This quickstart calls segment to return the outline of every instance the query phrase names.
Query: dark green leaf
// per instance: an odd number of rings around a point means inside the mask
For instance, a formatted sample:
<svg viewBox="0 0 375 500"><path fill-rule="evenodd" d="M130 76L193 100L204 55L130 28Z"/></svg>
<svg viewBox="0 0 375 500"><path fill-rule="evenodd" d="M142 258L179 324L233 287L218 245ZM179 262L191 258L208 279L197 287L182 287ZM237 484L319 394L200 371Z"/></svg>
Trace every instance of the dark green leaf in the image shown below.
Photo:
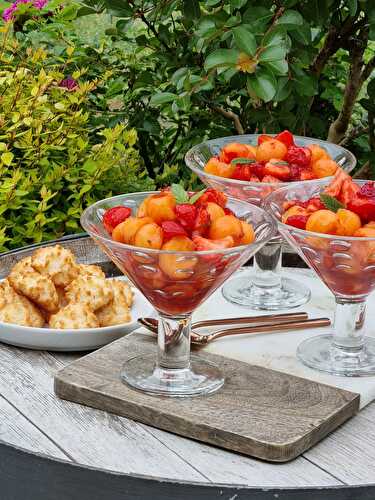
<svg viewBox="0 0 375 500"><path fill-rule="evenodd" d="M233 10L234 9L239 9L246 5L247 1L248 0L230 0L230 4Z"/></svg>
<svg viewBox="0 0 375 500"><path fill-rule="evenodd" d="M133 13L133 11L129 4L123 0L104 0L107 8L107 11L113 15L117 17L122 17L124 18L131 17Z"/></svg>
<svg viewBox="0 0 375 500"><path fill-rule="evenodd" d="M248 30L244 26L240 26L233 29L233 33L235 42L237 47L242 51L249 55L253 56L255 54L257 47L255 36Z"/></svg>
<svg viewBox="0 0 375 500"><path fill-rule="evenodd" d="M240 164L248 164L255 163L255 160L253 159L241 157L238 157L231 160L231 164L235 165Z"/></svg>
<svg viewBox="0 0 375 500"><path fill-rule="evenodd" d="M282 59L283 60L268 62L267 61L266 66L271 69L274 74L277 75L286 75L288 71L288 64L286 60Z"/></svg>
<svg viewBox="0 0 375 500"><path fill-rule="evenodd" d="M345 206L334 197L324 193L320 193L320 198L321 202L325 205L326 209L330 210L336 213L339 209L345 208Z"/></svg>
<svg viewBox="0 0 375 500"><path fill-rule="evenodd" d="M302 15L298 12L294 10L288 10L278 19L277 24L280 25L284 25L288 27L290 27L301 26L303 23L303 19Z"/></svg>
<svg viewBox="0 0 375 500"><path fill-rule="evenodd" d="M350 16L355 16L357 10L358 4L357 0L347 0Z"/></svg>
<svg viewBox="0 0 375 500"><path fill-rule="evenodd" d="M187 19L192 21L193 20L199 19L201 14L199 0L184 0L183 3L183 14L186 18Z"/></svg>
<svg viewBox="0 0 375 500"><path fill-rule="evenodd" d="M263 62L267 62L278 61L284 59L286 54L286 51L284 47L280 45L273 45L268 47L267 47L261 52L259 57L259 61Z"/></svg>
<svg viewBox="0 0 375 500"><path fill-rule="evenodd" d="M237 62L239 51L231 49L218 49L207 56L205 63L205 68L207 71L214 68L220 67L231 66L235 66Z"/></svg>
<svg viewBox="0 0 375 500"><path fill-rule="evenodd" d="M260 69L262 70L257 71L254 76L248 77L247 82L249 86L252 90L258 97L268 103L274 96L276 92L277 88L277 83L275 78L271 72L264 69Z"/></svg>
<svg viewBox="0 0 375 500"><path fill-rule="evenodd" d="M171 102L177 99L178 96L176 94L169 92L163 92L155 94L151 97L150 104L152 106L158 106L158 105Z"/></svg>

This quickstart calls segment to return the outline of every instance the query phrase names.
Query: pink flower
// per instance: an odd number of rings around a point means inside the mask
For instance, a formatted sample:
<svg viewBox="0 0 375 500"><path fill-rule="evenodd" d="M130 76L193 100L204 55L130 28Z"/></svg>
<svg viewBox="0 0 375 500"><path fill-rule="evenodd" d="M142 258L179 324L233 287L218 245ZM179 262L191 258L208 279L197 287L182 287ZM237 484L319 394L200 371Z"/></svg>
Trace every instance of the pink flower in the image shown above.
<svg viewBox="0 0 375 500"><path fill-rule="evenodd" d="M35 8L40 9L42 9L48 2L48 0L34 0L33 4Z"/></svg>
<svg viewBox="0 0 375 500"><path fill-rule="evenodd" d="M14 18L13 14L17 9L17 5L18 4L14 3L12 5L3 11L2 16L3 20L6 22L13 20Z"/></svg>
<svg viewBox="0 0 375 500"><path fill-rule="evenodd" d="M68 76L68 77L64 79L59 83L59 87L65 88L70 91L76 90L75 89L79 86L77 81L73 78L70 76Z"/></svg>

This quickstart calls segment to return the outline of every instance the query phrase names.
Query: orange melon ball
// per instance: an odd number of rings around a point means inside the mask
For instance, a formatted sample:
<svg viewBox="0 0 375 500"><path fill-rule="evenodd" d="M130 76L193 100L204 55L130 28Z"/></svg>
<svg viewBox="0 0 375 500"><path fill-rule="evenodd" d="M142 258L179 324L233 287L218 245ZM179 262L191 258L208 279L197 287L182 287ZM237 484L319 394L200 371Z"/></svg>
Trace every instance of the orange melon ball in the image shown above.
<svg viewBox="0 0 375 500"><path fill-rule="evenodd" d="M336 214L337 218L337 227L336 234L344 236L352 236L357 230L361 228L361 220L359 216L355 213L349 210L345 209L339 209Z"/></svg>
<svg viewBox="0 0 375 500"><path fill-rule="evenodd" d="M219 162L217 169L217 175L221 177L227 178L231 178L235 170L236 166L234 165L221 162Z"/></svg>
<svg viewBox="0 0 375 500"><path fill-rule="evenodd" d="M168 221L177 219L174 210L176 203L174 196L171 193L165 192L153 195L148 199L147 206L147 215L153 219L153 221L160 225L164 221Z"/></svg>
<svg viewBox="0 0 375 500"><path fill-rule="evenodd" d="M321 159L312 164L312 169L317 178L322 178L330 176L333 176L336 172L338 168L338 164L334 161L330 159Z"/></svg>
<svg viewBox="0 0 375 500"><path fill-rule="evenodd" d="M287 153L287 147L281 142L275 139L271 139L264 142L258 145L256 153L256 157L257 161L268 161L272 159L277 159L282 160L286 157Z"/></svg>
<svg viewBox="0 0 375 500"><path fill-rule="evenodd" d="M177 280L183 280L189 278L193 274L195 266L197 262L197 258L188 256L184 257L180 255L172 255L165 254L159 256L159 264L160 268L170 279ZM181 252L186 252L195 250L195 246L193 242L190 238L183 236L177 236L172 238L162 246L162 250Z"/></svg>
<svg viewBox="0 0 375 500"><path fill-rule="evenodd" d="M327 151L322 147L317 144L311 144L307 146L311 153L311 162L312 164L319 160L324 159L331 159L331 158Z"/></svg>
<svg viewBox="0 0 375 500"><path fill-rule="evenodd" d="M244 234L239 243L241 245L251 244L255 239L255 233L252 225L248 223L245 221L241 221L241 223L242 229Z"/></svg>
<svg viewBox="0 0 375 500"><path fill-rule="evenodd" d="M250 145L245 145L248 151L248 153L246 157L252 159L256 159L256 157L257 147Z"/></svg>
<svg viewBox="0 0 375 500"><path fill-rule="evenodd" d="M153 222L148 224L143 225L136 233L134 239L134 245L138 247L148 248L157 250L161 248L163 243L163 231L161 227Z"/></svg>
<svg viewBox="0 0 375 500"><path fill-rule="evenodd" d="M235 244L243 238L244 234L241 222L239 219L232 215L225 215L219 218L212 222L209 231L209 239L222 239L228 236L232 236L235 242Z"/></svg>
<svg viewBox="0 0 375 500"><path fill-rule="evenodd" d="M143 201L139 206L137 212L137 217L146 217L147 215L147 204L150 197L145 198Z"/></svg>
<svg viewBox="0 0 375 500"><path fill-rule="evenodd" d="M375 237L375 227L363 227L359 229L353 234L353 236L362 237Z"/></svg>
<svg viewBox="0 0 375 500"><path fill-rule="evenodd" d="M214 175L218 175L218 167L221 162L220 162L218 158L214 157L212 157L206 164L204 168L204 171L210 174Z"/></svg>
<svg viewBox="0 0 375 500"><path fill-rule="evenodd" d="M140 218L131 216L114 228L112 235L113 240L128 244L133 244L135 235L140 228L144 225L153 222L152 218L146 217Z"/></svg>
<svg viewBox="0 0 375 500"><path fill-rule="evenodd" d="M306 209L297 205L295 205L286 210L282 216L282 222L285 223L290 216L294 216L298 215L305 216L309 215Z"/></svg>
<svg viewBox="0 0 375 500"><path fill-rule="evenodd" d="M226 163L230 163L233 159L239 157L243 157L247 158L248 156L249 150L246 144L238 143L229 143L223 147L221 151L219 156L219 160Z"/></svg>
<svg viewBox="0 0 375 500"><path fill-rule="evenodd" d="M311 214L308 219L306 225L306 230L314 232L322 233L327 234L336 234L338 224L337 217L335 213L329 210L323 209L324 210L319 210Z"/></svg>
<svg viewBox="0 0 375 500"><path fill-rule="evenodd" d="M206 209L210 217L211 222L212 222L219 218L224 216L226 214L225 213L222 207L217 204L213 202L208 202L206 206Z"/></svg>

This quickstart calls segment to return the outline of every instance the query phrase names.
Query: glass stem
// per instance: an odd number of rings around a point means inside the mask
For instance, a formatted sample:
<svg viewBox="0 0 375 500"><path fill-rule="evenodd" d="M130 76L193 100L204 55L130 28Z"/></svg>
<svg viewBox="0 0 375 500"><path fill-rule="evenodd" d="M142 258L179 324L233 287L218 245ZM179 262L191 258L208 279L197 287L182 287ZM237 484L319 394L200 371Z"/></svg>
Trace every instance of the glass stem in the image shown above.
<svg viewBox="0 0 375 500"><path fill-rule="evenodd" d="M333 347L349 354L355 354L362 350L364 343L364 331L363 327L364 321L366 302L363 300L359 301L355 301L338 298L336 296L336 305L333 334Z"/></svg>
<svg viewBox="0 0 375 500"><path fill-rule="evenodd" d="M280 274L282 253L281 248L282 239L279 236L272 239L255 254L254 261L254 266L255 272L252 281L253 285L262 288L280 288L281 284L281 278Z"/></svg>
<svg viewBox="0 0 375 500"><path fill-rule="evenodd" d="M158 326L158 367L167 370L178 370L190 368L190 343L191 321L191 315L175 318L160 315Z"/></svg>

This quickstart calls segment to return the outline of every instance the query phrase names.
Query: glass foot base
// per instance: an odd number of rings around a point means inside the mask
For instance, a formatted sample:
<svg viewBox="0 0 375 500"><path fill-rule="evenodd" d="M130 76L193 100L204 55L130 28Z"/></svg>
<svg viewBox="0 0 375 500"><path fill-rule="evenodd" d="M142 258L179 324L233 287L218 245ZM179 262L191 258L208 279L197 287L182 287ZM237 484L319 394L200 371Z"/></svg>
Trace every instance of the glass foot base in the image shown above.
<svg viewBox="0 0 375 500"><path fill-rule="evenodd" d="M363 350L350 353L332 346L332 335L320 335L306 340L300 344L297 350L297 356L302 363L314 369L336 375L354 377L375 375L375 340L371 338L365 337L365 345Z"/></svg>
<svg viewBox="0 0 375 500"><path fill-rule="evenodd" d="M129 359L123 366L121 373L121 379L128 385L137 390L153 395L159 395L173 397L189 397L212 393L216 391L222 387L224 383L224 378L220 370L213 364L196 357L192 356L189 369L164 369L159 367L155 367L155 355L150 355L146 356L139 356Z"/></svg>
<svg viewBox="0 0 375 500"><path fill-rule="evenodd" d="M300 282L287 278L281 278L281 287L261 287L251 284L251 276L248 275L235 278L226 282L222 289L222 293L225 299L235 304L248 307L253 309L266 310L274 310L287 309L297 307L305 303L310 299L311 293L309 289Z"/></svg>

